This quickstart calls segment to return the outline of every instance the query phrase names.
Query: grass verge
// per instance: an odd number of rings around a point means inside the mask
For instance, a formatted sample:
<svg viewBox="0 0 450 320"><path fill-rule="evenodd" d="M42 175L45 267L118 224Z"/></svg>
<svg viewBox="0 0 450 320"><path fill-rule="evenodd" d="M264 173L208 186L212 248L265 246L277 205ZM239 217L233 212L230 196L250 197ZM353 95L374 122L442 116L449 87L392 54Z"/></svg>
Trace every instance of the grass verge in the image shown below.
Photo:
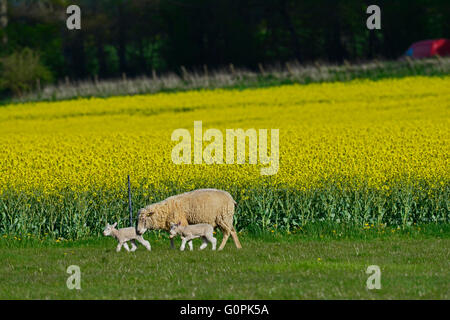
<svg viewBox="0 0 450 320"><path fill-rule="evenodd" d="M116 241L108 237L67 242L35 242L23 247L18 246L18 241L3 238L0 245L0 299L449 299L448 284L450 280L448 249L450 245L449 233L439 228L420 234L412 235L406 231L395 233L362 237L337 238L328 233L323 237L316 238L303 234L240 234L243 249L237 250L231 240L222 252L212 252L209 247L203 251L198 250L200 240L194 243L194 252L171 250L165 235L151 234L147 236L152 245L152 251L148 253L141 245L135 253L115 252ZM365 287L370 274L366 274L368 265L378 265L381 270L381 290L369 290ZM65 284L70 275L66 272L69 265L79 265L81 272L81 290L69 290Z"/></svg>

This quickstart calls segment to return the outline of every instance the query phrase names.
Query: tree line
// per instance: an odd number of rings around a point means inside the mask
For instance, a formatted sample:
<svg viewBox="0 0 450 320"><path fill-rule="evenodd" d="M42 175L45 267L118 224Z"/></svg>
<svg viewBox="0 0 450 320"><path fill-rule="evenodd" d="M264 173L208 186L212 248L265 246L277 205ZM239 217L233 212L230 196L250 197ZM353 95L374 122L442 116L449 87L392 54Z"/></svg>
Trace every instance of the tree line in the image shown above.
<svg viewBox="0 0 450 320"><path fill-rule="evenodd" d="M82 79L91 77L104 78L139 75L173 71L180 72L181 65L190 70L220 68L231 63L237 67L256 69L260 65L274 65L295 60L302 64L322 61L339 63L375 59L397 59L415 41L432 38L450 38L450 0L388 0L375 2L364 0L73 0L46 0L40 1L0 0L0 57L5 57L26 48L33 50L52 75L52 79ZM368 30L366 26L366 7L376 3L381 9L381 30ZM67 18L66 9L71 3L81 7L81 30L68 30L65 22Z"/></svg>

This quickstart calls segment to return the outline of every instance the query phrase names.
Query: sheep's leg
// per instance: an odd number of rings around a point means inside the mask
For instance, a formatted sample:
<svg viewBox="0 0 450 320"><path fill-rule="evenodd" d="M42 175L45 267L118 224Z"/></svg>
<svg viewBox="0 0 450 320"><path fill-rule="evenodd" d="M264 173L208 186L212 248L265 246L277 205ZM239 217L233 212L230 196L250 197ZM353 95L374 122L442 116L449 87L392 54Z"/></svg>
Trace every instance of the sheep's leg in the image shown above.
<svg viewBox="0 0 450 320"><path fill-rule="evenodd" d="M149 251L151 251L151 246L149 242L145 240L142 236L138 236L137 238L136 236L136 240L140 243Z"/></svg>
<svg viewBox="0 0 450 320"><path fill-rule="evenodd" d="M116 252L119 252L120 251L123 244L119 242L119 243L116 248Z"/></svg>
<svg viewBox="0 0 450 320"><path fill-rule="evenodd" d="M127 252L131 251L130 250L128 245L127 242L124 242L123 245Z"/></svg>
<svg viewBox="0 0 450 320"><path fill-rule="evenodd" d="M234 227L232 227L231 231L231 235L235 244L238 249L241 249L242 247L238 238L237 233Z"/></svg>
<svg viewBox="0 0 450 320"><path fill-rule="evenodd" d="M129 251L133 252L137 250L137 246L136 245L135 240L131 240L131 250Z"/></svg>
<svg viewBox="0 0 450 320"><path fill-rule="evenodd" d="M222 229L223 233L223 237L222 242L218 250L223 250L223 248L225 245L230 235L230 231L231 230L223 228L225 229Z"/></svg>
<svg viewBox="0 0 450 320"><path fill-rule="evenodd" d="M189 240L188 243L190 251L193 251L193 245L192 240Z"/></svg>
<svg viewBox="0 0 450 320"><path fill-rule="evenodd" d="M202 242L203 242L199 249L202 250L206 248L207 246L207 241L206 237L202 237Z"/></svg>

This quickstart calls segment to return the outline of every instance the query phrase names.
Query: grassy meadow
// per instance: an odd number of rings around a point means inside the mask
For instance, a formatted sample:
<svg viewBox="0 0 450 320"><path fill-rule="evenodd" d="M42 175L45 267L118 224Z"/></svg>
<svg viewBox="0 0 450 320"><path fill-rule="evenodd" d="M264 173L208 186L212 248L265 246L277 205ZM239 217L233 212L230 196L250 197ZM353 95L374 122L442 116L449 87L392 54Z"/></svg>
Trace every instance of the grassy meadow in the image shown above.
<svg viewBox="0 0 450 320"><path fill-rule="evenodd" d="M0 246L0 299L7 299L449 299L449 276L448 237L442 237L442 230L428 230L425 226L422 235L417 227L408 232L392 233L381 237L374 235L343 240L335 238L331 233L317 238L300 235L260 235L256 237L245 234L240 235L244 248L238 251L230 242L222 252L211 251L209 246L203 251L198 251L200 240L194 241L194 252L170 250L168 240L155 235L147 236L152 245L152 251L148 252L141 246L133 253L115 252L115 241L110 238L96 239L62 243L46 242L37 247L36 244L21 245L9 242L9 247ZM71 265L79 265L81 273L81 290L68 290L65 284L69 275L66 270ZM366 272L369 265L379 265L381 273L381 289L367 290L366 283L369 276Z"/></svg>

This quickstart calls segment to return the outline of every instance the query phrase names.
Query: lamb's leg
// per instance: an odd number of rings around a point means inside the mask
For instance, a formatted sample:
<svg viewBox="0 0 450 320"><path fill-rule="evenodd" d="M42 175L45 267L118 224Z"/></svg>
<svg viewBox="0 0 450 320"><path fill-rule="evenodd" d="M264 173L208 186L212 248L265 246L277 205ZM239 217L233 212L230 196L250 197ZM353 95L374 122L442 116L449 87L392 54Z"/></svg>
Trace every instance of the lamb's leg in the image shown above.
<svg viewBox="0 0 450 320"><path fill-rule="evenodd" d="M202 244L199 249L202 250L206 248L207 246L207 241L206 237L202 237Z"/></svg>
<svg viewBox="0 0 450 320"><path fill-rule="evenodd" d="M180 217L177 217L173 215L170 218L169 216L169 221L177 222L181 222L181 226L185 226L189 225L189 224L186 218L183 217L187 215L186 214L185 212L181 212L180 215ZM171 249L175 249L174 239L172 238L170 238L170 241Z"/></svg>
<svg viewBox="0 0 450 320"><path fill-rule="evenodd" d="M128 246L127 242L124 242L123 245L127 252L131 251L130 250Z"/></svg>
<svg viewBox="0 0 450 320"><path fill-rule="evenodd" d="M137 246L136 245L135 240L131 240L130 243L131 241L131 250L129 251L133 252L137 250Z"/></svg>
<svg viewBox="0 0 450 320"><path fill-rule="evenodd" d="M182 239L182 243L180 249L182 251L184 251L185 247L187 241L186 238L183 237Z"/></svg>
<svg viewBox="0 0 450 320"><path fill-rule="evenodd" d="M196 238L191 236L187 236L182 238L182 244L180 249L183 251L185 248L186 242L189 246L191 252L193 249L192 239Z"/></svg>
<svg viewBox="0 0 450 320"><path fill-rule="evenodd" d="M124 243L119 242L119 243L116 248L116 252L119 252L120 251L123 244Z"/></svg>
<svg viewBox="0 0 450 320"><path fill-rule="evenodd" d="M241 249L242 247L238 238L237 233L234 227L232 227L231 231L231 235L235 244L238 249Z"/></svg>
<svg viewBox="0 0 450 320"><path fill-rule="evenodd" d="M209 236L206 236L206 238L212 245L212 250L216 250L217 239L211 235L207 235ZM206 248L206 245L205 246Z"/></svg>
<svg viewBox="0 0 450 320"><path fill-rule="evenodd" d="M142 236L138 236L137 235L136 240L140 243L149 251L151 251L151 246L148 240L147 242Z"/></svg>

